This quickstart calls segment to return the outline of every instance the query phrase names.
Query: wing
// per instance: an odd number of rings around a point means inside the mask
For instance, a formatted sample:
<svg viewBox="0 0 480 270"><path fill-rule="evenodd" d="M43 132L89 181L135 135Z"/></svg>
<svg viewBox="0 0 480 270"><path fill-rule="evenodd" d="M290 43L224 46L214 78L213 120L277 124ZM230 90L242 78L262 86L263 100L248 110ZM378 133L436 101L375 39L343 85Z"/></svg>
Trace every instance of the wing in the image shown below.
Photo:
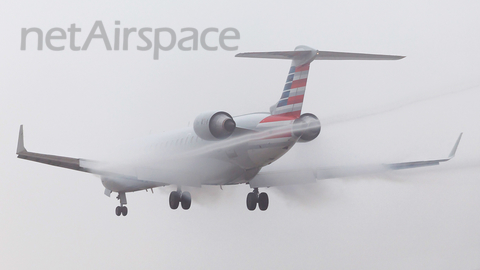
<svg viewBox="0 0 480 270"><path fill-rule="evenodd" d="M24 147L24 135L23 126L20 126L19 136L16 153L18 158L59 167L98 175L109 181L117 183L118 190L112 191L124 191L128 192L132 191L148 189L154 187L164 186L173 184L178 185L200 187L201 183L189 181L192 177L188 170L182 172L177 169L170 169L164 164L161 166L144 166L138 163L129 164L127 163L116 163L77 158L30 152ZM238 129L241 134L253 132L245 129Z"/></svg>
<svg viewBox="0 0 480 270"><path fill-rule="evenodd" d="M95 161L90 161L74 158L59 156L36 153L27 151L24 145L23 125L20 126L19 137L17 147L17 151L16 153L18 158L24 159L32 161L69 169L85 172L91 172L87 168L79 165L85 161L93 163Z"/></svg>
<svg viewBox="0 0 480 270"><path fill-rule="evenodd" d="M145 181L147 180L137 178L137 169L126 166L113 166L107 163L92 160L45 154L31 152L27 151L24 145L24 139L23 124L20 128L16 154L18 158L64 168L98 175L107 177L110 179L123 179L141 181ZM156 182L153 178L148 180L151 182ZM162 185L166 185L163 183L157 182L159 186Z"/></svg>
<svg viewBox="0 0 480 270"><path fill-rule="evenodd" d="M395 170L408 169L438 165L442 162L448 161L454 157L463 133L461 133L458 138L452 150L447 158L430 160L407 162L387 164L360 166L325 168L317 168L303 169L269 172L260 172L254 179L250 180L249 185L253 188L267 187L300 184L313 183L319 180L333 178L337 178L370 174Z"/></svg>

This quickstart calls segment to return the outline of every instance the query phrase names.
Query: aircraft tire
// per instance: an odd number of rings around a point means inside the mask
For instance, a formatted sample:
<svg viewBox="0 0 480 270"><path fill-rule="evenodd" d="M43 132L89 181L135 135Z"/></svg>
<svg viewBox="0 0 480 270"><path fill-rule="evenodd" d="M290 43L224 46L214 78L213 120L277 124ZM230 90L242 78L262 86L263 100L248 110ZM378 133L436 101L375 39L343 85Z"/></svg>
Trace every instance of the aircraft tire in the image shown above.
<svg viewBox="0 0 480 270"><path fill-rule="evenodd" d="M175 191L172 191L170 194L169 200L170 208L174 210L178 208L180 201L181 197L179 192Z"/></svg>
<svg viewBox="0 0 480 270"><path fill-rule="evenodd" d="M181 196L181 200L180 200L182 208L185 210L188 210L190 208L191 204L191 194L188 192L183 192Z"/></svg>
<svg viewBox="0 0 480 270"><path fill-rule="evenodd" d="M269 203L269 201L268 194L263 192L259 194L258 201L258 205L260 210L263 211L267 210Z"/></svg>
<svg viewBox="0 0 480 270"><path fill-rule="evenodd" d="M122 210L120 206L117 206L115 210L115 214L118 216L120 216L122 212Z"/></svg>
<svg viewBox="0 0 480 270"><path fill-rule="evenodd" d="M258 198L256 193L252 192L250 192L249 194L248 192L246 203L248 210L252 211L256 209Z"/></svg>
<svg viewBox="0 0 480 270"><path fill-rule="evenodd" d="M126 206L122 206L121 209L121 213L124 217L125 216L128 214L128 208Z"/></svg>

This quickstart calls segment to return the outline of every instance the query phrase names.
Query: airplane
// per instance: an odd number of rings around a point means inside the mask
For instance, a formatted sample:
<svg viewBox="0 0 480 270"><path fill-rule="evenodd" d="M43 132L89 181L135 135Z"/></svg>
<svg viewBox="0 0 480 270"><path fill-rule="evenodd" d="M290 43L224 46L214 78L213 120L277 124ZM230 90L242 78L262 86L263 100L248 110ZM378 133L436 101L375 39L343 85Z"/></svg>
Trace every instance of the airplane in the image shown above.
<svg viewBox="0 0 480 270"><path fill-rule="evenodd" d="M259 189L283 185L313 183L320 179L335 178L372 173L389 170L397 170L436 165L448 161L454 157L462 135L461 133L447 158L377 165L354 168L311 168L262 173L261 169L277 160L289 151L297 143L307 143L318 137L322 128L318 117L310 113L302 113L302 109L310 65L315 60L399 60L405 56L321 51L300 44L292 51L258 52L239 53L235 57L278 59L292 60L287 78L279 100L271 106L269 112L252 113L233 117L225 111L214 111L201 113L194 119L193 126L174 131L150 135L127 146L128 152L118 160L99 161L38 153L27 151L24 144L23 124L20 128L16 154L18 158L93 174L100 176L106 195L110 197L112 192L116 192L120 205L115 208L116 216L126 216L128 212L126 193L155 188L170 185L176 186L178 190L170 192L169 203L171 209L176 209L180 206L187 211L191 206L192 199L189 191L182 191L182 187L200 187L204 185L227 185L248 184L252 190L247 194L246 205L248 210L253 211L258 207L261 211L267 210L269 203L267 192L259 192Z"/></svg>

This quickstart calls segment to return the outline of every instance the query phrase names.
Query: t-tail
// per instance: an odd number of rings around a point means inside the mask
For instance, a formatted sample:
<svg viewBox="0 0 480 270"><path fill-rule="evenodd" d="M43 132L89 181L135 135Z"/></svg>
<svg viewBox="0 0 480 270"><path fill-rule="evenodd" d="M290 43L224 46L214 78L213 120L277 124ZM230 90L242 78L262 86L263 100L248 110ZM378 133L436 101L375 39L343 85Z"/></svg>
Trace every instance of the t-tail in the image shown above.
<svg viewBox="0 0 480 270"><path fill-rule="evenodd" d="M296 46L294 51L259 52L241 53L236 55L236 57L261 58L280 59L291 59L292 61L282 93L279 101L270 108L270 112L275 119L280 120L295 119L300 117L306 88L309 71L311 62L315 60L398 60L404 58L404 56L353 53L324 51L319 51L304 45Z"/></svg>

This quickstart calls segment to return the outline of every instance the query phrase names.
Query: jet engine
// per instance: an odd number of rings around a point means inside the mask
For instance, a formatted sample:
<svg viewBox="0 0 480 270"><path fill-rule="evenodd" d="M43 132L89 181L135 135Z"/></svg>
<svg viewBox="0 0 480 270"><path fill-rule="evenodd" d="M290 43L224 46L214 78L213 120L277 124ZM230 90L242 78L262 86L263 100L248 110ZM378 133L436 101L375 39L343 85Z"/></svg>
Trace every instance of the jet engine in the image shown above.
<svg viewBox="0 0 480 270"><path fill-rule="evenodd" d="M319 134L321 130L321 124L317 117L314 114L306 113L294 121L293 134L299 138L298 142L308 142L314 140Z"/></svg>
<svg viewBox="0 0 480 270"><path fill-rule="evenodd" d="M211 141L215 140L219 140L227 138L232 134L236 127L236 124L231 115L227 113L222 111L216 112L209 112L203 113L196 117L193 125L194 131L198 137L202 139Z"/></svg>

